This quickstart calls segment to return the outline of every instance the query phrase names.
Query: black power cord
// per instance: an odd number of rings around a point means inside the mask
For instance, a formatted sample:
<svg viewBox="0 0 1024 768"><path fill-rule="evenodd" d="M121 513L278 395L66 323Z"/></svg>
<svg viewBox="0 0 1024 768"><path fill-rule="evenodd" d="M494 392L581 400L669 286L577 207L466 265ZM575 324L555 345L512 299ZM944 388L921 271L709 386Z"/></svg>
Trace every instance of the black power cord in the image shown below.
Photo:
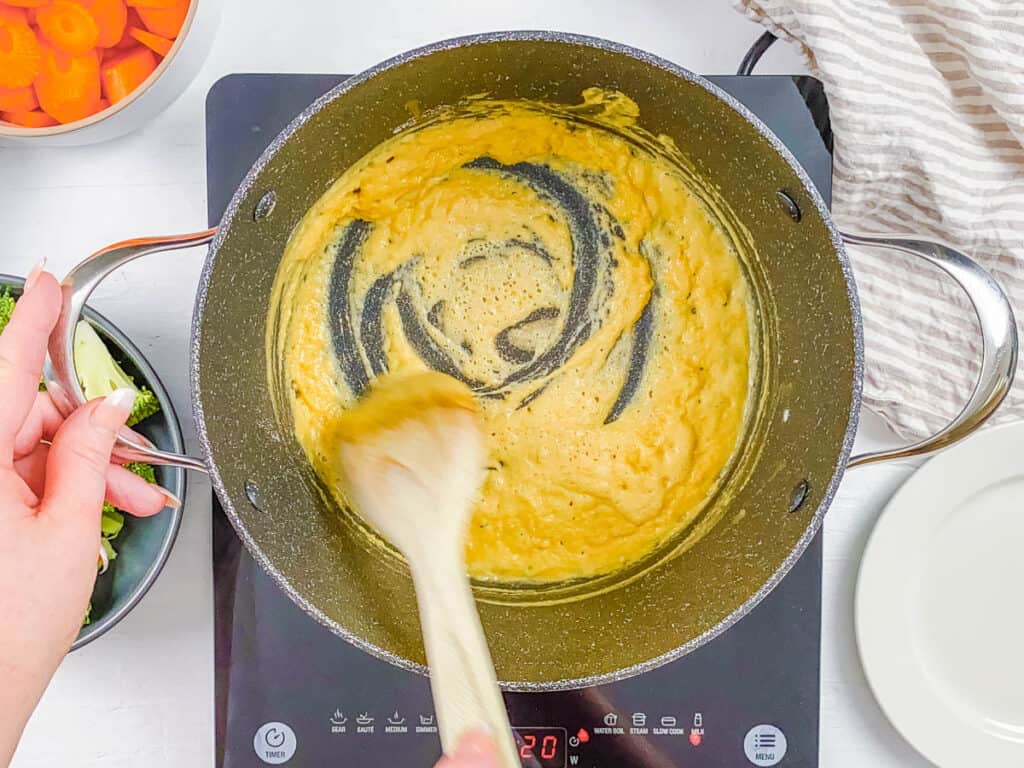
<svg viewBox="0 0 1024 768"><path fill-rule="evenodd" d="M737 75L746 76L752 74L754 68L763 55L774 42L778 39L776 35L769 31L765 31L752 45L746 53L741 62L737 71Z"/></svg>
<svg viewBox="0 0 1024 768"><path fill-rule="evenodd" d="M833 152L833 142L827 98L820 82L812 77L802 77L796 79L798 89L813 118L816 127L829 153ZM773 32L765 31L749 48L738 67L737 75L744 76L751 75L755 67L764 54L778 38Z"/></svg>

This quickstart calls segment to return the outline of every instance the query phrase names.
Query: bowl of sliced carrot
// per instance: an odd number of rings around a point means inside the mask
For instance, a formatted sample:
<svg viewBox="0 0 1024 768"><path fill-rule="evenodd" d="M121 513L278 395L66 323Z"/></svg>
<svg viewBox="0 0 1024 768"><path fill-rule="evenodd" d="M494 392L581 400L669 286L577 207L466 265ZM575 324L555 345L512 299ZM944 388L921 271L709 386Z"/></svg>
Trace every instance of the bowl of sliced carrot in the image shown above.
<svg viewBox="0 0 1024 768"><path fill-rule="evenodd" d="M162 111L184 91L197 72L208 51L220 13L221 0L0 0L0 143L21 141L62 145L94 143L126 134Z"/></svg>

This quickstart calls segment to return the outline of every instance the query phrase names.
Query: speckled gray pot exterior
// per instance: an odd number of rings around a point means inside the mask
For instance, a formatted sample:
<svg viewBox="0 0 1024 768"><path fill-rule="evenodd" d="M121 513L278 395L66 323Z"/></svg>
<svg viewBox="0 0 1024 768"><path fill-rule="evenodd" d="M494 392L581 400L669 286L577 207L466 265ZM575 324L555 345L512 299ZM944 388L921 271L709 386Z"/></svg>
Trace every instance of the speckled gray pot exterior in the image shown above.
<svg viewBox="0 0 1024 768"><path fill-rule="evenodd" d="M722 515L714 529L683 555L667 548L650 561L610 579L543 590L478 586L476 596L499 678L509 690L545 690L580 687L638 674L698 648L744 616L780 581L817 532L849 458L860 401L862 342L859 308L849 263L823 201L784 145L746 108L709 82L667 61L615 43L561 33L509 32L453 39L403 54L350 79L311 105L272 143L238 188L205 264L194 318L191 380L199 435L223 507L251 554L303 610L344 639L378 657L416 672L426 672L411 580L404 562L373 544L325 495L286 424L276 423L265 353L268 298L282 251L295 225L339 174L409 119L406 103L416 100L424 110L485 91L498 98L577 103L584 88L598 86L620 90L639 102L642 127L669 136L718 190L757 247L746 266L757 297L762 363L756 384L758 400L737 461L702 515ZM777 199L779 189L786 189L802 210L799 222L784 214ZM270 216L253 216L257 205L270 192L277 198Z"/></svg>
<svg viewBox="0 0 1024 768"><path fill-rule="evenodd" d="M142 520L126 515L124 528L115 542L118 556L107 573L99 577L92 599L93 607L91 623L81 629L70 650L76 650L96 640L115 626L139 603L159 576L170 554L181 524L182 509L166 508L157 515ZM94 326L103 339L119 352L115 355L137 382L145 382L161 403L161 412L135 427L162 450L181 452L184 446L179 423L169 396L159 378L138 348L110 321L87 306L83 314ZM186 489L186 472L180 468L156 467L157 481L184 501ZM15 295L20 295L23 284L22 278L0 274L0 289L9 286Z"/></svg>

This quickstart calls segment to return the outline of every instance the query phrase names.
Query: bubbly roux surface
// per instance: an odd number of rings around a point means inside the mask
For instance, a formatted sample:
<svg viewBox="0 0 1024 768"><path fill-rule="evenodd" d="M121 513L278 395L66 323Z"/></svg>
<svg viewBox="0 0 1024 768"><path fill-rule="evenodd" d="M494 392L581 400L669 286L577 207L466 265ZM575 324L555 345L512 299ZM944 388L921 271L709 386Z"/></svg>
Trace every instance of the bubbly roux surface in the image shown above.
<svg viewBox="0 0 1024 768"><path fill-rule="evenodd" d="M465 558L472 576L496 580L554 581L605 574L643 557L694 520L728 464L743 429L751 365L751 305L745 275L730 243L674 159L636 129L637 105L620 94L588 89L583 104L574 107L477 99L425 119L380 145L346 171L311 209L292 236L277 276L268 341L273 380L285 390L297 439L329 489L340 487L332 468L331 427L380 374L440 370L466 383L478 398L489 457L485 482L469 528Z"/></svg>

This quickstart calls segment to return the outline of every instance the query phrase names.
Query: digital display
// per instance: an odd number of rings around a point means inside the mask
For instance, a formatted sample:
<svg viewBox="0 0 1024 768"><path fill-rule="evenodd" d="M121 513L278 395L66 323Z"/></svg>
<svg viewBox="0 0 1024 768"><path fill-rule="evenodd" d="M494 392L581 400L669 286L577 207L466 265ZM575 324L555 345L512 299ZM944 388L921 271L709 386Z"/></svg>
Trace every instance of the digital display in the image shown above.
<svg viewBox="0 0 1024 768"><path fill-rule="evenodd" d="M562 728L523 728L517 727L513 728L516 738L516 745L521 762L524 768L566 768L566 730Z"/></svg>

